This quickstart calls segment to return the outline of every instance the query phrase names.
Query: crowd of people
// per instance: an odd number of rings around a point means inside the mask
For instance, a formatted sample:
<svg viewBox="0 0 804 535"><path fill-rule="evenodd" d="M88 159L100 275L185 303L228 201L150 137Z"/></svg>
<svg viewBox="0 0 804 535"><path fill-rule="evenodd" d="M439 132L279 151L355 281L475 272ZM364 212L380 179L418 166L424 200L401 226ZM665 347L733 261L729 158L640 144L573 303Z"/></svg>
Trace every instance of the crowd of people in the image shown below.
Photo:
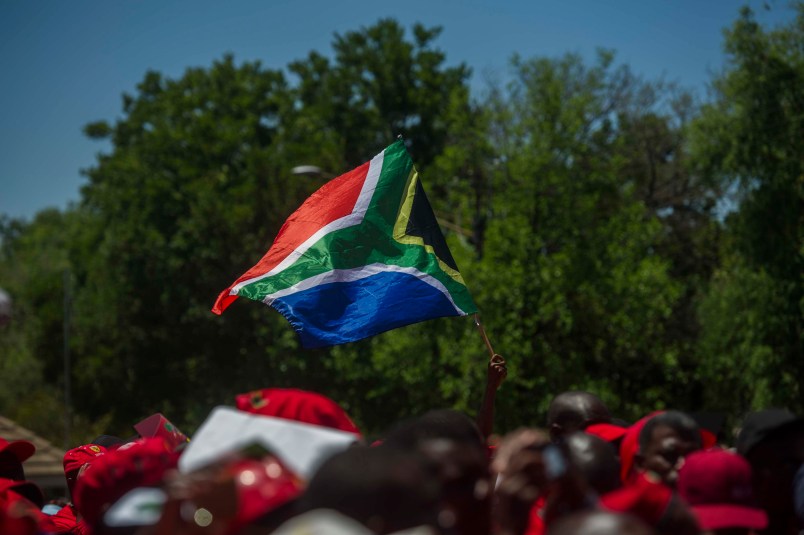
<svg viewBox="0 0 804 535"><path fill-rule="evenodd" d="M25 480L25 461L35 453L31 442L0 440L0 535L56 534L219 535L409 534L414 535L549 535L738 534L761 533L790 535L804 533L804 420L783 409L766 409L746 415L733 444L717 429L685 413L672 410L654 412L631 424L616 418L596 395L586 392L564 392L554 397L544 423L499 437L493 435L494 397L507 372L504 360L496 355L490 362L486 392L476 420L454 410L438 409L392 426L377 440L368 442L342 408L321 394L292 389L266 389L236 396L236 408L217 412L190 439L157 414L130 439L104 435L68 451L62 460L69 497L45 500L40 488Z"/></svg>

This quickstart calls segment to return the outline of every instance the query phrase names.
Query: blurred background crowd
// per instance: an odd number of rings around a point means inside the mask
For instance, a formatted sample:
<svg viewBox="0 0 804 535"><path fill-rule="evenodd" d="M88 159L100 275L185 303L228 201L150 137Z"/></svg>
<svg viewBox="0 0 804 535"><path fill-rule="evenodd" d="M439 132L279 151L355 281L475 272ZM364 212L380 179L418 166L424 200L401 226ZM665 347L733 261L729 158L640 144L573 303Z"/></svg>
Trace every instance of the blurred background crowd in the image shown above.
<svg viewBox="0 0 804 535"><path fill-rule="evenodd" d="M577 390L554 396L544 425L519 429L502 437L492 434L495 392L507 374L504 361L497 357L488 367L487 393L475 420L453 409L437 409L400 422L389 422L388 431L373 440L363 435L339 404L320 394L296 389L265 389L236 396L235 407L217 407L190 439L159 413L135 425L136 434L125 438L103 435L67 451L62 461L68 495L45 497L40 487L25 479L25 462L35 451L32 442L0 440L0 532L6 535L63 534L358 534L482 535L593 534L799 534L804 527L804 420L781 408L748 413L734 438L710 422L675 410L656 411L631 424L613 416L597 395Z"/></svg>

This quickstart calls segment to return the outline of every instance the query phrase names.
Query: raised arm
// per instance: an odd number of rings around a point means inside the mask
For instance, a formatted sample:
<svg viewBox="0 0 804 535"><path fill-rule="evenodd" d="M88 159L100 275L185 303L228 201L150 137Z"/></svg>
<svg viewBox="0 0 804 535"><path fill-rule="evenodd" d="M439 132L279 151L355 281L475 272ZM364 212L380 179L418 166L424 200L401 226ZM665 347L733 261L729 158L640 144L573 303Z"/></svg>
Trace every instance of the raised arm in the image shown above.
<svg viewBox="0 0 804 535"><path fill-rule="evenodd" d="M496 392L504 380L507 376L507 370L505 360L501 355L495 354L489 362L487 370L487 378L481 406L477 416L477 424L486 441L493 432L494 415L494 411Z"/></svg>

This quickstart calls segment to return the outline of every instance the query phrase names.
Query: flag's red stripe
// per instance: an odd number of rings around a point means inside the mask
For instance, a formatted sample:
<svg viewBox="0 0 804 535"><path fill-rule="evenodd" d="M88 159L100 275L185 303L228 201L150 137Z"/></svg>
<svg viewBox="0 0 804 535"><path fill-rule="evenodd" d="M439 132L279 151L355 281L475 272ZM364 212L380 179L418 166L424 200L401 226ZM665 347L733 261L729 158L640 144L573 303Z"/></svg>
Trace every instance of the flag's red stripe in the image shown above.
<svg viewBox="0 0 804 535"><path fill-rule="evenodd" d="M289 217L280 230L272 246L259 262L240 277L220 294L212 310L215 314L220 314L238 297L229 295L232 287L243 281L262 275L275 267L289 254L324 226L351 213L354 207L366 178L370 163L370 161L330 181L314 193Z"/></svg>

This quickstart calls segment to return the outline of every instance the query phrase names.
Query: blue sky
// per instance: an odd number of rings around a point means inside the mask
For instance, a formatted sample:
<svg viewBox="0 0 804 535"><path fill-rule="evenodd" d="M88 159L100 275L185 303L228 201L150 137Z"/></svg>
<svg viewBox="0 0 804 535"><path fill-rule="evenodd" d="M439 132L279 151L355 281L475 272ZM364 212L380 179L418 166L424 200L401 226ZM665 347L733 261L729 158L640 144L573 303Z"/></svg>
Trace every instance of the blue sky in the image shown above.
<svg viewBox="0 0 804 535"><path fill-rule="evenodd" d="M333 33L358 29L384 17L393 17L408 26L416 21L445 28L436 45L446 52L449 65L464 62L474 69L473 88L481 91L485 77L505 77L510 56L555 56L575 51L591 59L597 46L615 49L620 62L628 63L635 72L649 78L663 76L704 94L711 73L723 68L722 30L733 21L742 3L728 0L567 0L563 1L409 0L394 3L377 0L308 1L266 0L174 0L83 1L7 0L0 2L0 182L0 213L28 218L45 207L66 207L69 202L78 200L83 179L79 170L93 165L96 154L109 146L83 138L82 125L100 119L112 120L120 115L122 92L132 92L148 68L176 78L189 66L205 66L230 51L238 61L259 59L267 67L280 68L314 50L328 54ZM791 20L794 14L785 1L748 1L762 23L773 25Z"/></svg>

